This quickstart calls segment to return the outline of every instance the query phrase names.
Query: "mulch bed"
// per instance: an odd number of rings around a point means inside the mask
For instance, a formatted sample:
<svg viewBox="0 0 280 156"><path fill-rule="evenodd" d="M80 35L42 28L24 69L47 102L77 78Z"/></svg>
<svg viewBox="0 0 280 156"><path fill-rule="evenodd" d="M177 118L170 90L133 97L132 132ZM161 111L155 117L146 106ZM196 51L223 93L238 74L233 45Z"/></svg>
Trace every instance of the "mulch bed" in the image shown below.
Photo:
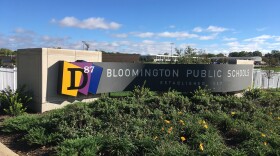
<svg viewBox="0 0 280 156"><path fill-rule="evenodd" d="M47 146L40 147L30 146L21 140L21 135L19 134L7 134L0 132L0 142L5 145L10 149L16 153L20 156L45 156L54 155L55 153L55 151L53 147L45 147ZM1 114L0 115L0 124L7 118L9 118L9 116Z"/></svg>

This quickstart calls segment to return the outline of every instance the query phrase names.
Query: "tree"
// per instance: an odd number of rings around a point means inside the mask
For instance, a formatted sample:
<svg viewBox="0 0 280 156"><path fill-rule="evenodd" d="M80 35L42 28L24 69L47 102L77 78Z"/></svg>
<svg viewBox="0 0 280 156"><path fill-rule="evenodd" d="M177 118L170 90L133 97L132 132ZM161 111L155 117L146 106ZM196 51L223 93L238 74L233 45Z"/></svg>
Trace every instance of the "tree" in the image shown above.
<svg viewBox="0 0 280 156"><path fill-rule="evenodd" d="M165 52L167 53L162 54L165 55L169 55L169 53Z"/></svg>
<svg viewBox="0 0 280 156"><path fill-rule="evenodd" d="M259 51L255 51L251 54L253 54L253 56L257 56L262 57L262 53Z"/></svg>
<svg viewBox="0 0 280 156"><path fill-rule="evenodd" d="M215 56L219 57L224 57L226 56L222 53L220 53Z"/></svg>
<svg viewBox="0 0 280 156"><path fill-rule="evenodd" d="M229 57L239 57L239 52L231 52L230 54L229 52Z"/></svg>
<svg viewBox="0 0 280 156"><path fill-rule="evenodd" d="M237 57L244 57L248 56L248 52L244 51L240 51L242 52L239 52L239 56Z"/></svg>
<svg viewBox="0 0 280 156"><path fill-rule="evenodd" d="M242 52L231 52L229 55L229 57L250 57L254 56L254 53L252 52L240 51ZM262 56L262 53L257 51L256 50L255 55L259 55Z"/></svg>
<svg viewBox="0 0 280 156"><path fill-rule="evenodd" d="M185 55L191 56L195 56L196 54L195 49L190 47L191 46L187 46L184 51Z"/></svg>
<svg viewBox="0 0 280 156"><path fill-rule="evenodd" d="M208 58L215 57L217 55L209 53L207 55Z"/></svg>
<svg viewBox="0 0 280 156"><path fill-rule="evenodd" d="M15 55L15 51L14 53L12 50L5 48L1 48L0 51L0 55L4 56Z"/></svg>
<svg viewBox="0 0 280 156"><path fill-rule="evenodd" d="M272 57L275 58L278 65L280 64L280 51L278 50L272 50L271 53Z"/></svg>
<svg viewBox="0 0 280 156"><path fill-rule="evenodd" d="M268 65L269 66L274 66L278 64L279 60L279 58L277 58L277 57L274 53L274 55L270 53L269 53L265 54L265 56L263 58L263 59Z"/></svg>

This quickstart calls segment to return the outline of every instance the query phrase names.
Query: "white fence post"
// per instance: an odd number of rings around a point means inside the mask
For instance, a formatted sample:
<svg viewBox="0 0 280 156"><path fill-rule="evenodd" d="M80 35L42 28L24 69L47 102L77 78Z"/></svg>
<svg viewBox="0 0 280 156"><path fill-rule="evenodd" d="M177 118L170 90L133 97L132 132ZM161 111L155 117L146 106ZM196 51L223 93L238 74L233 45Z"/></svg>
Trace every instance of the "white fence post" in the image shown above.
<svg viewBox="0 0 280 156"><path fill-rule="evenodd" d="M0 67L0 90L3 90L9 86L11 89L16 90L17 88L17 68L4 68Z"/></svg>

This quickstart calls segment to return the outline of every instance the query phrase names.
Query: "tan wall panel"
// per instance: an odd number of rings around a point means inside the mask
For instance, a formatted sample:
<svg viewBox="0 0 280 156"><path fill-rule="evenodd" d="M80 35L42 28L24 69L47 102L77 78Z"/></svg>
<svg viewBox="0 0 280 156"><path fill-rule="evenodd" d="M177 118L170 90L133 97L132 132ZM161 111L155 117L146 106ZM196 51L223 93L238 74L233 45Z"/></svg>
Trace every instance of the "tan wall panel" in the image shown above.
<svg viewBox="0 0 280 156"><path fill-rule="evenodd" d="M101 62L102 60L102 54L101 52L93 51L84 51L76 50L76 60L84 60L88 62Z"/></svg>
<svg viewBox="0 0 280 156"><path fill-rule="evenodd" d="M62 107L66 104L72 103L76 100L82 101L83 100L90 100L94 99L99 96L87 96L76 98L61 95L57 94L58 67L58 61L64 61L73 62L77 60L84 60L90 62L101 62L102 58L102 53L95 51L81 51L62 49L40 48L34 49L22 49L18 50L18 55L17 59L18 63L18 86L25 84L28 90L32 91L33 95L34 104L30 107L34 110L38 112L42 112L53 109Z"/></svg>

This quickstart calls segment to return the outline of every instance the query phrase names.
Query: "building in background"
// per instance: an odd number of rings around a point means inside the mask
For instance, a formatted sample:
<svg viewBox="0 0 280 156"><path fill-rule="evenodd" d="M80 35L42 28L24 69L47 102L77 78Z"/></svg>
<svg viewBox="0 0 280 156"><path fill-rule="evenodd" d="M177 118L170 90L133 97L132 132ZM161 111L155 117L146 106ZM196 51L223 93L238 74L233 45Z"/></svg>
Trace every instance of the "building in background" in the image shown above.
<svg viewBox="0 0 280 156"><path fill-rule="evenodd" d="M256 65L260 65L262 62L262 57L256 56L252 57L211 57L211 62L216 63L227 63L234 64L238 61L236 60L250 60L254 61L255 66Z"/></svg>
<svg viewBox="0 0 280 156"><path fill-rule="evenodd" d="M140 59L142 62L172 62L170 61L174 62L177 62L178 60L178 56L162 55L142 55Z"/></svg>
<svg viewBox="0 0 280 156"><path fill-rule="evenodd" d="M16 57L15 55L10 55L12 56L0 56L0 66L5 67L12 67L10 68L14 67L15 63Z"/></svg>
<svg viewBox="0 0 280 156"><path fill-rule="evenodd" d="M140 54L131 54L115 53L102 53L102 62L136 62L134 63L140 62Z"/></svg>

